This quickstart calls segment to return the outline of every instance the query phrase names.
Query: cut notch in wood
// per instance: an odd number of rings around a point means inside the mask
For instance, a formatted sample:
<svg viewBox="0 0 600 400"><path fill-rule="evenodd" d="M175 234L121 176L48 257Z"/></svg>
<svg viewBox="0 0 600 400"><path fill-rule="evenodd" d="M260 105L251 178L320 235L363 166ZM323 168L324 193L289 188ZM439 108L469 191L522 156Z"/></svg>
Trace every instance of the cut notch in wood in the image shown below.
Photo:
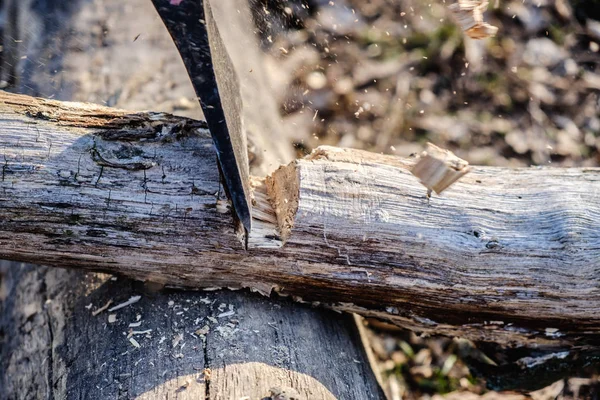
<svg viewBox="0 0 600 400"><path fill-rule="evenodd" d="M448 150L442 149L428 142L426 151L423 152L419 160L414 166L411 171L428 190L428 197L432 190L439 194L467 173L472 169L468 164L468 162L458 157Z"/></svg>
<svg viewBox="0 0 600 400"><path fill-rule="evenodd" d="M254 228L248 243L249 248L275 248L282 247L291 234L299 204L300 179L298 175L297 160L277 169L274 173L266 178L253 178L252 185L254 193L253 206L257 211L253 219ZM471 170L468 162L447 151L428 142L427 149L421 156L416 164L411 166L407 163L403 163L403 167L409 169L421 182L428 190L428 197L432 190L439 194ZM353 152L327 146L320 146L304 159L308 160L329 159L344 159L346 154L352 159Z"/></svg>
<svg viewBox="0 0 600 400"><path fill-rule="evenodd" d="M248 237L248 248L261 248L265 249L269 248L274 249L279 248L283 246L278 219L273 203L267 190L266 178L250 177L250 182L253 211L252 216L252 226L253 228Z"/></svg>
<svg viewBox="0 0 600 400"><path fill-rule="evenodd" d="M272 174L265 178L251 177L253 214L252 219L253 228L248 239L248 248L279 248L283 246L291 232L298 207L299 197L299 183L296 168L296 161L287 165L281 166Z"/></svg>
<svg viewBox="0 0 600 400"><path fill-rule="evenodd" d="M296 161L279 168L270 176L266 178L267 193L277 217L279 232L284 243L288 238L294 225L294 220L299 204L299 179L297 170Z"/></svg>

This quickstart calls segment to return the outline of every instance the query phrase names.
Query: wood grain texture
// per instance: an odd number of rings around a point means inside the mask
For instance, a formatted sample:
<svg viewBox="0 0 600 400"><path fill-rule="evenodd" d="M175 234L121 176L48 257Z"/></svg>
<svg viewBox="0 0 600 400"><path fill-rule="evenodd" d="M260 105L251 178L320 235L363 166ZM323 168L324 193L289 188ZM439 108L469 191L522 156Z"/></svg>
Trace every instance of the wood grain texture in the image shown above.
<svg viewBox="0 0 600 400"><path fill-rule="evenodd" d="M272 387L294 388L305 399L381 399L377 386L366 386L372 381L371 372L356 342L355 328L350 320L332 312L320 312L283 300L273 300L256 295L225 291L212 292L158 291L142 283L100 274L83 274L79 271L0 262L3 290L0 297L1 355L0 399L62 398L77 399L133 398L148 399L238 399L247 396L253 399L267 397ZM113 306L129 299L131 295L142 296L137 303L113 312L104 311L94 317L93 312L111 300ZM139 349L130 342L129 335L138 343ZM115 323L108 320L111 314L117 315Z"/></svg>
<svg viewBox="0 0 600 400"><path fill-rule="evenodd" d="M276 172L274 178L287 183L275 204L298 204L294 217L286 220L293 227L282 248L254 248L246 252L231 227L225 203L216 200L217 180L207 132L188 124L187 120L170 117L153 122L159 126L151 137L145 129L143 140L135 140L135 129L121 141L113 128L69 126L24 111L41 101L4 94L0 97L5 135L0 139L4 154L0 217L6 222L0 229L0 253L6 258L29 262L42 258L49 264L114 272L175 286L251 288L267 294L273 291L307 301L325 303L337 309L384 318L402 326L431 334L439 333L509 344L553 345L595 342L599 330L598 254L599 245L597 196L600 188L598 169L509 169L478 167L441 196L426 200L426 190L408 170L414 161L353 150L320 148L310 156ZM51 103L69 109L78 105ZM289 192L297 179L298 193Z"/></svg>
<svg viewBox="0 0 600 400"><path fill-rule="evenodd" d="M337 281L346 283L337 290L349 290L347 286L361 287L362 305L368 308L381 306L383 292L390 319L405 325L416 325L431 333L447 330L446 324L460 324L463 333L481 330L482 336L503 342L517 333L559 341L575 331L596 335L598 326L600 253L599 209L600 170L543 168L513 169L478 167L442 195L427 201L424 187L408 172L415 161L357 151L323 147L295 165L299 181L299 203L293 228L285 248L291 253L310 254L311 269L329 270L328 288L335 291ZM461 334L461 330L449 329L448 333Z"/></svg>
<svg viewBox="0 0 600 400"><path fill-rule="evenodd" d="M2 262L0 276L0 399L26 399L187 398L230 399L241 393L254 399L268 395L271 386L292 387L305 398L328 399L382 398L354 330L354 325L346 315L307 307L276 298L269 299L243 291L186 292L160 290L160 286L74 269L51 268ZM148 0L92 0L68 2L70 12L39 14L63 2L56 0L11 0L3 2L17 7L28 24L10 25L5 35L19 31L24 44L17 49L18 67L10 70L16 80L12 90L67 100L90 101L142 110L151 108L201 118L201 113L178 53ZM121 112L81 104L61 108L47 102L25 103L18 113L31 116L20 129L35 136L31 143L43 143L51 158L64 142L47 135L47 127L58 123L87 152L82 161L96 161L84 175L100 177L98 185L88 186L91 191L106 192L104 172L111 169L143 174L154 168L154 154L134 154L138 142L153 141L161 129L153 118L163 121L167 113ZM210 152L202 122L167 117L176 131L191 133L189 144L202 144L199 149L188 148L171 154L174 158L188 152L196 157L205 154L207 165L216 165L215 154ZM213 168L198 184L212 193L208 194L193 188L196 170L188 170L191 187L180 186L182 198L205 199L214 210L218 185ZM9 186L14 178L9 151L0 144L0 167L5 173L5 184ZM139 302L117 311L91 314L112 299L114 306L133 296L142 296ZM77 134L83 129L109 135L99 139L113 143L103 150ZM258 169L285 156L284 152L261 153L261 158L252 165ZM144 258L125 248L129 265L144 264ZM64 266L60 259L28 258L32 263ZM144 331L149 329L153 332L133 335L141 348L136 348L127 338L131 330ZM25 167L40 172L42 165L25 155ZM128 186L134 191L143 190L144 178ZM204 367L212 370L210 383L204 379ZM228 215L213 214L227 226ZM171 151L187 141L176 138ZM204 341L197 333L209 325ZM235 314L220 317L231 305ZM165 179L178 186L170 173ZM116 314L116 322L109 323L110 314ZM10 151L23 149L18 142ZM70 166L82 165L77 157ZM168 235L177 236L176 226ZM139 327L129 327L130 323L141 323ZM131 130L136 137L126 138ZM102 232L90 230L92 236ZM77 226L76 215L71 223Z"/></svg>

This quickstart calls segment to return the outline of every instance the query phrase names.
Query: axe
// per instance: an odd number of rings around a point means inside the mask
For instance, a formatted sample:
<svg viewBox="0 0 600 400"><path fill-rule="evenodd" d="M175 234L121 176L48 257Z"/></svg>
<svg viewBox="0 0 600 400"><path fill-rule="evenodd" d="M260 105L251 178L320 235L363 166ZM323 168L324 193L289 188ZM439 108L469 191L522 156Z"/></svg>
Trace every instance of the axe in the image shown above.
<svg viewBox="0 0 600 400"><path fill-rule="evenodd" d="M247 148L247 139L242 117L242 104L239 81L232 60L227 51L220 29L227 29L227 26L217 26L211 3L216 4L217 0L151 0L175 43L184 63L199 101L211 134L216 151L219 169L226 193L231 201L235 217L240 221L247 233L251 230L252 207L250 199L249 178L249 166ZM239 1L236 7L248 7L247 1ZM246 35L254 35L253 31L248 31ZM240 12L232 8L231 13Z"/></svg>

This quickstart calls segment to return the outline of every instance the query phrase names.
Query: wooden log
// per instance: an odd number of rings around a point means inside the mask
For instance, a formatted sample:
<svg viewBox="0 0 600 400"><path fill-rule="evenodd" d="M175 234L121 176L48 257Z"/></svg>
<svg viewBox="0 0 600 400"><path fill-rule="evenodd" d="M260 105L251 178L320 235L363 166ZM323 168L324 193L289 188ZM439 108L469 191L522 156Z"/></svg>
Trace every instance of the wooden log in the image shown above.
<svg viewBox="0 0 600 400"><path fill-rule="evenodd" d="M269 299L242 291L189 292L157 290L158 286L74 269L51 268L2 262L0 268L0 399L61 398L193 398L220 399L261 398L269 395L269 388L279 387L296 390L302 398L329 399L382 398L351 318L337 313L306 307L276 298ZM3 55L3 67L14 82L13 90L68 100L77 99L141 109L172 110L199 118L199 109L181 61L170 38L147 0L116 0L72 1L64 8L61 1L43 0L4 0L3 5L18 12L18 20L5 19L5 44L16 44L8 57ZM270 168L271 157L289 157L280 143L258 136L254 142L254 169ZM134 296L142 296L138 302L116 311L94 314L111 300L112 307ZM261 96L262 83L246 82L255 88L253 96ZM253 120L256 132L261 118L273 118L265 112ZM219 187L213 170L211 191L216 193ZM265 143L273 145L273 151L265 157ZM39 258L34 263L43 265L46 260Z"/></svg>
<svg viewBox="0 0 600 400"><path fill-rule="evenodd" d="M590 343L597 339L600 325L598 279L600 237L596 228L600 213L595 199L600 188L599 169L510 169L478 167L439 197L426 198L426 190L409 171L414 161L364 152L326 147L275 172L265 185L256 185L256 218L248 252L244 250L242 239L232 231L226 202L215 197L218 184L208 132L197 122L156 113L131 113L85 104L63 103L1 93L0 99L3 159L0 199L0 219L6 222L0 228L0 256L29 263L43 258L46 264L122 273L134 278L173 286L249 288L267 294L275 292L301 300L325 303L336 309L381 318L424 333L454 335L512 345L552 346Z"/></svg>
<svg viewBox="0 0 600 400"><path fill-rule="evenodd" d="M409 173L415 161L358 151L321 147L307 158L282 169L273 180L272 186L278 205L285 205L279 212L289 221L294 216L293 229L284 231L282 236L289 236L285 250L313 263L308 271L316 273L321 263L320 277L329 280L329 290L351 293L357 304L369 308L385 305L391 321L434 333L439 332L510 343L512 338L538 338L540 342L566 339L570 334L598 335L600 297L599 286L600 250L598 192L600 188L600 168L533 168L515 169L477 167L441 196L427 201L425 188ZM298 194L289 191L289 181L299 186ZM385 294L384 304L379 300L382 290ZM461 326L459 331L452 328L444 324Z"/></svg>
<svg viewBox="0 0 600 400"><path fill-rule="evenodd" d="M159 291L141 283L100 274L86 274L79 271L0 262L0 399L83 398L87 399L126 398L161 399L174 397L182 399L239 399L248 396L253 399L267 397L272 387L294 388L303 399L378 399L382 398L361 348L356 345L358 340L353 322L334 312L317 311L288 301L229 291L207 292ZM111 308L128 300L131 296L140 296L140 301L119 310L94 313L110 302Z"/></svg>

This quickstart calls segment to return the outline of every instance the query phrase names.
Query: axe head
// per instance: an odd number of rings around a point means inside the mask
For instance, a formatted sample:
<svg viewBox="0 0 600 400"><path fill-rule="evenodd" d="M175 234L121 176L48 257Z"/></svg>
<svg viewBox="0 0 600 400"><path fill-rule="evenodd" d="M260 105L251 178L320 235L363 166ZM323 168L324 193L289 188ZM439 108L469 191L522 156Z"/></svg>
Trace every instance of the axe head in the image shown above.
<svg viewBox="0 0 600 400"><path fill-rule="evenodd" d="M247 148L247 140L242 118L242 101L238 78L234 67L216 23L209 0L152 0L154 5L175 43L182 58L199 100L211 134L216 151L219 167L226 191L233 205L234 213L248 233L251 229L251 207L249 181L249 166Z"/></svg>

